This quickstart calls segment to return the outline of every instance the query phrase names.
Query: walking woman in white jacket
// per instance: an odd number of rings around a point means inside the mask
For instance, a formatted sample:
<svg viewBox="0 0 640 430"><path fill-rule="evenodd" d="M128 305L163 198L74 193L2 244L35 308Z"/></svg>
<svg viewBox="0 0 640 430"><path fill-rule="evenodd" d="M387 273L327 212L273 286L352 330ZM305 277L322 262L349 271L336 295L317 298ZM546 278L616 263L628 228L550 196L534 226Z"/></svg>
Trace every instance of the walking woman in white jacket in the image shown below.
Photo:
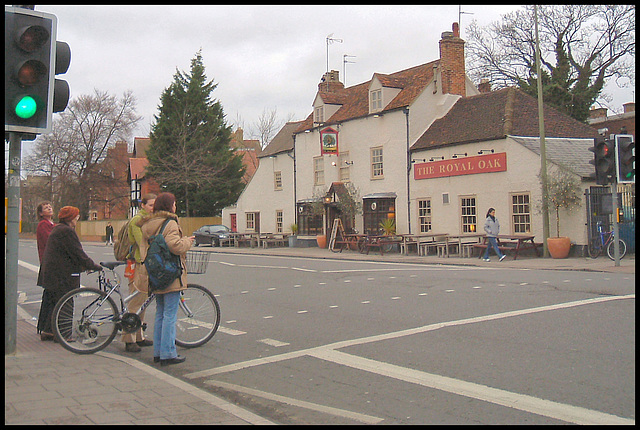
<svg viewBox="0 0 640 430"><path fill-rule="evenodd" d="M497 238L496 236L499 234L500 229L500 225L498 220L495 216L495 208L489 208L486 218L484 226L484 231L486 232L488 245L483 256L483 261L490 261L489 256L489 251L492 246L499 258L499 261L501 261L507 256L504 254L502 254L498 247Z"/></svg>

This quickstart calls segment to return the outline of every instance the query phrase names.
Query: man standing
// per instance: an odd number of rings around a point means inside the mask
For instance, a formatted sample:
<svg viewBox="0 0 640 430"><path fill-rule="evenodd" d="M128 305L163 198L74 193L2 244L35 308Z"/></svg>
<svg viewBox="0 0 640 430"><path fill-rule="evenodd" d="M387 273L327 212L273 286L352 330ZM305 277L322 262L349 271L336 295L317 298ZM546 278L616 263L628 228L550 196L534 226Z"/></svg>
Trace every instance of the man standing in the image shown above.
<svg viewBox="0 0 640 430"><path fill-rule="evenodd" d="M152 214L156 196L155 194L145 194L142 198L139 212L132 218L128 225L130 242L133 246L133 253L136 269L142 262L140 252L140 244L143 239L141 229L138 223L141 219ZM125 350L128 352L140 352L142 347L153 345L153 341L144 338L142 327L135 333L124 334L122 339L125 344ZM137 294L128 304L128 308L129 312L136 313L147 298L148 294ZM129 295L139 291L146 293L148 292L148 283L144 285L137 285L134 281L134 276L129 279ZM143 323L145 312L141 312L140 317Z"/></svg>
<svg viewBox="0 0 640 430"><path fill-rule="evenodd" d="M111 223L112 222L108 222L106 228L106 245L113 245L113 239L114 229Z"/></svg>

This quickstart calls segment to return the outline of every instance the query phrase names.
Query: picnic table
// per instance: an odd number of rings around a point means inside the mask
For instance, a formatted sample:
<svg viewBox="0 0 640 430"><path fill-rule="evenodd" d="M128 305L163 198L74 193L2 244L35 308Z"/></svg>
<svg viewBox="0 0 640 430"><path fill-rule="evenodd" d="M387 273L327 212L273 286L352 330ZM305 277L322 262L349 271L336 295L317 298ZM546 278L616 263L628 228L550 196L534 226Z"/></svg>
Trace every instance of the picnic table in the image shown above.
<svg viewBox="0 0 640 430"><path fill-rule="evenodd" d="M384 254L386 248L386 252L390 252L392 244L401 244L403 239L402 236L396 235L384 235L380 236L368 235L364 240L361 247L360 252L368 255L371 248L378 248L381 255L385 255Z"/></svg>
<svg viewBox="0 0 640 430"><path fill-rule="evenodd" d="M344 234L342 238L334 242L334 248L332 248L332 251L337 252L342 252L342 250L346 248L360 251L365 239L368 237L364 234Z"/></svg>
<svg viewBox="0 0 640 430"><path fill-rule="evenodd" d="M496 236L498 240L498 248L505 253L514 251L514 261L518 258L520 252L524 250L533 249L538 257L540 257L539 249L542 245L542 243L535 243L534 239L535 235L518 234L514 235L500 235ZM488 244L486 234L483 241L484 242L472 245L481 251L479 257L481 257L483 250L487 248Z"/></svg>

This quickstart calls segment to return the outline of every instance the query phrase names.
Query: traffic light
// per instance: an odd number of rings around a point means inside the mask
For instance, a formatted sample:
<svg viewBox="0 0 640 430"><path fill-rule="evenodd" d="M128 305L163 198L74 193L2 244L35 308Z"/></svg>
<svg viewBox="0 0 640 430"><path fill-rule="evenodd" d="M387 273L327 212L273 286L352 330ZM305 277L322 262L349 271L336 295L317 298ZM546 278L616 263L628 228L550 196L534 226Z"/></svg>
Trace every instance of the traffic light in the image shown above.
<svg viewBox="0 0 640 430"><path fill-rule="evenodd" d="M53 97L52 91L54 75L54 53L52 49L54 45L56 26L56 19L55 15L35 11L28 9L9 7L5 6L5 131L37 134L50 132Z"/></svg>
<svg viewBox="0 0 640 430"><path fill-rule="evenodd" d="M593 148L589 148L590 151L594 152L594 159L589 162L595 166L595 173L596 183L599 185L606 185L610 182L615 182L614 142L603 137L599 137L595 139L595 143Z"/></svg>
<svg viewBox="0 0 640 430"><path fill-rule="evenodd" d="M69 86L67 82L63 80L54 78L53 108L52 112L56 113L64 111L68 103L70 94ZM54 74L57 75L66 73L69 67L71 58L71 53L69 45L65 42L60 41L56 41L55 46L55 63Z"/></svg>
<svg viewBox="0 0 640 430"><path fill-rule="evenodd" d="M635 144L633 135L615 135L616 149L616 170L618 183L635 183Z"/></svg>

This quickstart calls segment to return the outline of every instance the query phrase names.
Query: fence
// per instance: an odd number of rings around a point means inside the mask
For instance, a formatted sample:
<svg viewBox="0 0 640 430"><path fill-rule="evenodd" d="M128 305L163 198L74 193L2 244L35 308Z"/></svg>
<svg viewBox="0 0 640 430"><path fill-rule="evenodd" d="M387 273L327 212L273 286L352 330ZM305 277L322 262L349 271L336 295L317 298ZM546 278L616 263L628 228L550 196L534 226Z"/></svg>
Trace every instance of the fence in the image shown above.
<svg viewBox="0 0 640 430"><path fill-rule="evenodd" d="M610 187L592 187L585 193L587 212L588 232L590 238L597 236L597 222L601 221L608 232L612 228L613 217L616 216L613 212L612 197ZM618 206L622 211L622 217L618 225L620 237L626 242L629 253L635 253L635 189L630 187L619 187L617 194Z"/></svg>
<svg viewBox="0 0 640 430"><path fill-rule="evenodd" d="M76 227L76 232L82 241L104 241L106 237L106 226L109 221L114 228L114 237L118 233L121 227L130 220L126 219L119 220L111 219L110 220L88 221L79 221ZM194 231L204 225L215 224L222 224L222 218L218 216L214 217L200 217L180 218L179 223L185 236L191 236Z"/></svg>

